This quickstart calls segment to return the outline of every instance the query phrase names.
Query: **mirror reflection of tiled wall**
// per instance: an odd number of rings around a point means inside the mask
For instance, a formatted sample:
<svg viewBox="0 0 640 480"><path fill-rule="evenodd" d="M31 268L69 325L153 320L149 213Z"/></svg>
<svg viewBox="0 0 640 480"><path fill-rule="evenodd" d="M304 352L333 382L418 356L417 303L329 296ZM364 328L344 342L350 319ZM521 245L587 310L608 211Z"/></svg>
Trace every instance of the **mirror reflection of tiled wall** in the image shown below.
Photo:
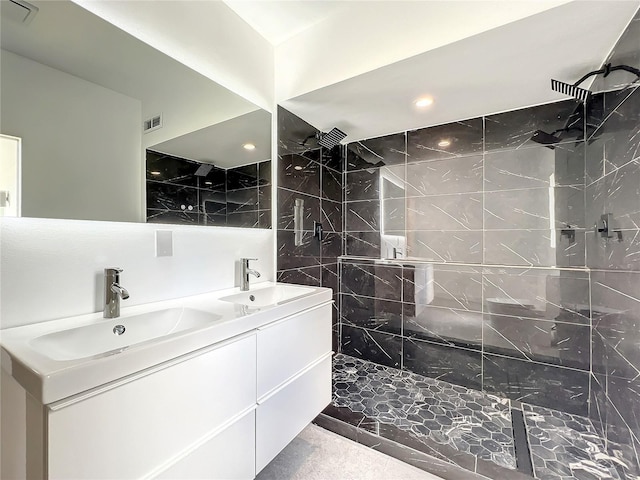
<svg viewBox="0 0 640 480"><path fill-rule="evenodd" d="M271 162L267 161L228 169L224 169L186 159L147 150L146 177L147 222L152 223L186 224L220 226L271 228Z"/></svg>

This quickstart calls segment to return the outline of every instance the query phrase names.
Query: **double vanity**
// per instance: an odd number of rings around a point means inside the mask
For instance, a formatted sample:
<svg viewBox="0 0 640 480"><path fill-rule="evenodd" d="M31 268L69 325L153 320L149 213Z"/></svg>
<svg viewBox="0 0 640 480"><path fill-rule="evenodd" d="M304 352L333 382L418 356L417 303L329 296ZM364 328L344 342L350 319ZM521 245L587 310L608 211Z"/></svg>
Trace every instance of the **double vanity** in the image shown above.
<svg viewBox="0 0 640 480"><path fill-rule="evenodd" d="M253 479L331 400L331 315L332 293L330 289L265 282L242 292L237 288L173 300L123 308L118 318L105 319L98 313L2 330L2 470L16 478L198 478Z"/></svg>

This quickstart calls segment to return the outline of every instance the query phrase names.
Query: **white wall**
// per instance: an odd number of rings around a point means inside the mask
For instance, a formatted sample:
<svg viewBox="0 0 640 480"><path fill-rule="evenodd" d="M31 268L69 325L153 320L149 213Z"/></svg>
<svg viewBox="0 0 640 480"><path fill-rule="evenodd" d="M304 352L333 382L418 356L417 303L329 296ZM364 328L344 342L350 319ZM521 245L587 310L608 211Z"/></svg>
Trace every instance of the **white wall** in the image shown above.
<svg viewBox="0 0 640 480"><path fill-rule="evenodd" d="M239 285L238 262L239 257L254 257L260 259L252 265L262 274L260 281L274 280L273 245L274 230L100 222L19 218L2 218L0 222L0 329L102 310L103 294L102 274L105 267L122 267L121 283L130 292L130 298L123 302L122 307L186 296ZM155 230L173 230L173 257L155 257Z"/></svg>
<svg viewBox="0 0 640 480"><path fill-rule="evenodd" d="M22 215L29 217L64 218L124 221L139 221L144 218L142 198L143 176L141 133L141 106L139 101L65 73L3 50L1 57L1 85L0 112L2 133L22 138Z"/></svg>
<svg viewBox="0 0 640 480"><path fill-rule="evenodd" d="M132 0L113 1L107 0L72 0L76 3L127 32L270 112L273 108L274 80L273 46L254 30L232 10L221 1L190 2L170 0L160 2Z"/></svg>

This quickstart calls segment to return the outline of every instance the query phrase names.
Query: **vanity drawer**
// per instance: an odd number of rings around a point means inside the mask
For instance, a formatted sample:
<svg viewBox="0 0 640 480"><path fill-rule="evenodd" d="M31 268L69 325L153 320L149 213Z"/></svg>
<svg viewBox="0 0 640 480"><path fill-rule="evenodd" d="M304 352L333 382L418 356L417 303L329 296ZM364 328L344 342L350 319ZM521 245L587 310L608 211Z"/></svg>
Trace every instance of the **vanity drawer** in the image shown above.
<svg viewBox="0 0 640 480"><path fill-rule="evenodd" d="M255 476L255 409L239 419L214 437L204 443L157 476L152 478L172 480L199 479L252 480Z"/></svg>
<svg viewBox="0 0 640 480"><path fill-rule="evenodd" d="M256 475L306 427L331 401L331 354L327 354L324 358L304 372L298 377L258 405L256 413Z"/></svg>
<svg viewBox="0 0 640 480"><path fill-rule="evenodd" d="M258 404L260 399L293 377L309 365L332 350L331 331L332 305L329 303L259 329L257 340L257 378Z"/></svg>
<svg viewBox="0 0 640 480"><path fill-rule="evenodd" d="M48 413L48 478L137 478L147 475L192 445L194 439L203 438L226 422L255 405L256 391L256 335L251 335L219 346L194 357L108 390L73 403L52 405Z"/></svg>

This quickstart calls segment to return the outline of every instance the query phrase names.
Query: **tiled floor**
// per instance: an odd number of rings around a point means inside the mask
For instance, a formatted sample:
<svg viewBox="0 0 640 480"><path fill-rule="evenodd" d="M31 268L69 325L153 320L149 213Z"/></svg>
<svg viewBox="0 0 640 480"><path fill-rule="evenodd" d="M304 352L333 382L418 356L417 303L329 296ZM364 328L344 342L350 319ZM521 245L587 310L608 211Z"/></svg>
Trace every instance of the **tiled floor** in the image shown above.
<svg viewBox="0 0 640 480"><path fill-rule="evenodd" d="M522 403L522 414L512 415L512 406L509 400L434 379L365 361L341 354L334 356L333 401L326 414L381 438L391 440L449 463L494 479L521 479L534 477L543 480L622 480L640 477L619 475L624 462L614 454L607 454L606 444L598 435L591 421L587 418ZM514 438L514 429L523 433Z"/></svg>
<svg viewBox="0 0 640 480"><path fill-rule="evenodd" d="M439 444L446 444L458 450L495 463L506 468L516 469L509 402L504 399L437 380L379 365L344 355L337 354L334 361L334 405L348 408L384 423L394 425L402 430L409 431L418 436L424 436Z"/></svg>
<svg viewBox="0 0 640 480"><path fill-rule="evenodd" d="M608 455L603 441L598 435L591 421L586 418L532 405L523 405L524 415L533 464L535 477L544 480L565 480L620 479L613 462L616 460Z"/></svg>

